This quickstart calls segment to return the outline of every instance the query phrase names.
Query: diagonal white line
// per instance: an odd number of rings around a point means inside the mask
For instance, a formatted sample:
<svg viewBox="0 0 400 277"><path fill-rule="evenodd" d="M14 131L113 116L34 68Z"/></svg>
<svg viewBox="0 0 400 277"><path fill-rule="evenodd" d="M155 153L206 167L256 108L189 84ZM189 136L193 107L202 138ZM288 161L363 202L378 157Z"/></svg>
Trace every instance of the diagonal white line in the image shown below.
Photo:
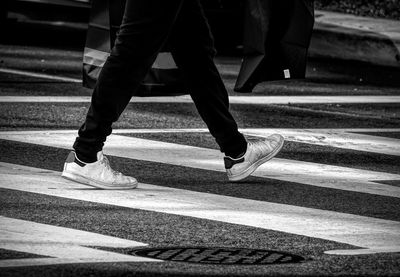
<svg viewBox="0 0 400 277"><path fill-rule="evenodd" d="M231 104L249 104L254 105L285 104L331 104L338 103L371 104L400 103L400 96L386 95L388 96L230 96L229 100ZM36 103L70 103L81 102L85 103L90 102L90 96L0 96L0 103L6 103L10 102L15 103L21 102ZM139 103L193 103L189 95L185 95L183 96L148 97L132 97L130 102ZM55 77L53 80L68 81L68 78L64 77ZM44 78L44 75L36 74L40 77Z"/></svg>
<svg viewBox="0 0 400 277"><path fill-rule="evenodd" d="M89 103L91 100L91 96L0 96L0 103ZM166 97L160 96L162 97L132 97L131 102L142 103L193 103L189 96L170 96Z"/></svg>
<svg viewBox="0 0 400 277"><path fill-rule="evenodd" d="M274 128L247 128L239 130L247 135L266 136L274 133L278 133L284 136L286 141L299 142L314 145L328 146L337 148L354 150L382 154L400 156L400 139L378 136L362 134L357 134L357 132L362 133L374 133L395 132L400 133L400 129L393 128L389 129L296 129ZM153 133L208 133L208 130L203 128L196 128L194 129L117 129L113 130L113 134L130 134ZM16 135L21 134L21 131L4 131L0 133L0 138L4 135ZM32 135L37 134L43 134L44 131L23 131L24 133ZM56 133L76 133L76 131L66 130L57 130Z"/></svg>
<svg viewBox="0 0 400 277"><path fill-rule="evenodd" d="M232 104L287 104L326 104L345 103L349 104L352 103L356 104L367 103L373 104L384 103L400 103L400 96L384 95L386 96L370 96L366 95L360 96L308 96L303 96L242 96L230 97L229 99Z"/></svg>
<svg viewBox="0 0 400 277"><path fill-rule="evenodd" d="M239 130L246 135L252 135L264 137L274 133L278 133L284 136L287 141L299 142L314 145L328 146L338 148L369 152L390 155L400 156L400 139L361 134L357 134L357 132L363 133L374 132L382 133L383 132L396 132L400 133L400 129L391 128L393 129L293 129L271 128L248 128ZM208 129L197 129L119 129L113 130L113 134L155 133L207 133Z"/></svg>
<svg viewBox="0 0 400 277"><path fill-rule="evenodd" d="M114 262L147 262L156 260L127 255L106 251L85 247L86 246L97 246L113 248L120 248L143 247L147 244L133 241L79 230L55 226L0 216L0 248L16 251L30 253L53 258L43 258L8 260L0 260L0 267L33 266L55 264L83 263ZM12 181L13 178L4 178L0 177L2 181ZM8 174L13 172L11 169Z"/></svg>
<svg viewBox="0 0 400 277"><path fill-rule="evenodd" d="M18 75L45 79L57 81L68 82L76 83L80 83L83 81L80 79L72 78L68 77L58 76L41 73L37 73L29 71L20 70L14 69L0 68L0 72L2 73L13 74Z"/></svg>
<svg viewBox="0 0 400 277"><path fill-rule="evenodd" d="M268 128L246 128L239 130L244 134L264 137L274 133L278 133L285 137L285 140L315 145L328 146L338 148L355 150L381 154L400 156L400 139L379 136L360 134L356 133L370 133L375 132L379 133L388 132L396 132L400 133L400 129L393 128L391 129L302 129ZM129 134L152 133L208 133L208 129L197 129L119 129L113 130L113 134Z"/></svg>
<svg viewBox="0 0 400 277"><path fill-rule="evenodd" d="M337 189L393 197L400 197L400 188L393 186L376 183L373 181L394 180L400 180L400 175L380 172L356 169L322 164L275 158L262 166L252 175L254 176L292 182L321 187ZM111 135L107 141L105 149L106 154L133 159L155 162L188 167L224 172L225 171L222 160L222 154L216 150L162 142L115 135ZM39 133L38 132L32 133L26 132L14 133L2 133L0 138L10 140L36 144L70 149L74 140L76 135L75 131L70 133L53 131Z"/></svg>
<svg viewBox="0 0 400 277"><path fill-rule="evenodd" d="M275 130L284 136L286 140L290 141L323 146L327 146L344 149L348 149L360 151L390 155L400 156L400 141L399 139L352 133L341 130L334 129L332 130L298 129L287 129L283 130ZM267 136L275 132L273 129L245 129L244 132L250 135ZM396 130L400 132L400 128Z"/></svg>
<svg viewBox="0 0 400 277"><path fill-rule="evenodd" d="M335 250L327 251L331 254L347 254L351 255L371 253L392 252L400 251L400 222L321 210L231 197L144 184L139 184L139 189L121 191L87 190L82 194L82 190L84 186L61 178L58 172L4 163L0 163L0 187L10 189L86 201L179 215L262 228L350 244L365 249Z"/></svg>

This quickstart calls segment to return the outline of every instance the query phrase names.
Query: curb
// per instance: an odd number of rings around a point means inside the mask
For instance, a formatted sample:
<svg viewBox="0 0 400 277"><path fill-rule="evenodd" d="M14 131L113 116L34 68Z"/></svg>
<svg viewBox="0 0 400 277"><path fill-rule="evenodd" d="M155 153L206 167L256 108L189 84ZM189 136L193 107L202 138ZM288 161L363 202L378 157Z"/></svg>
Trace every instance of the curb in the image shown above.
<svg viewBox="0 0 400 277"><path fill-rule="evenodd" d="M363 17L339 13L320 11L315 11L315 25L309 51L309 56L317 58L331 58L335 59L360 61L382 66L396 67L400 68L400 21Z"/></svg>

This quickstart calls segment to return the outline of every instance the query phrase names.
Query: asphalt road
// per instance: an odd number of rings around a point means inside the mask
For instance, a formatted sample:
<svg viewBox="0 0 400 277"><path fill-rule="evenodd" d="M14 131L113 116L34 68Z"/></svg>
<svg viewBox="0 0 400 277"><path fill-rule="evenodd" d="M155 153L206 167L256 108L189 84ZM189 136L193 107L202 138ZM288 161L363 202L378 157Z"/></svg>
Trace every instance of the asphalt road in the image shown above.
<svg viewBox="0 0 400 277"><path fill-rule="evenodd" d="M47 76L79 79L81 75L82 41L84 35L66 30L54 30L20 27L20 32L1 40L0 49L0 159L0 276L258 276L279 275L326 276L339 275L378 276L400 276L400 157L400 103L231 104L231 110L243 132L250 138L276 132L286 136L285 145L276 158L258 170L248 180L238 183L228 182L222 166L222 156L192 103L161 102L131 103L114 127L116 133L107 142L105 150L114 168L137 178L140 183L137 190L111 192L94 189L62 179L59 175L89 104L85 102L35 103L28 101L4 102L5 96L90 96L91 91L82 87L80 83L51 79ZM232 91L240 61L240 57L220 55L216 62L231 96L360 96L399 96L400 73L389 68L379 68L363 64L332 61L310 60L307 70L308 79L259 84L253 94L240 95ZM275 250L299 255L305 258L304 262L272 265L238 265L200 264L178 261L142 260L130 254L134 250L149 247L212 247ZM27 40L22 36L41 31ZM219 261L215 253L209 260ZM35 73L47 74L39 78ZM10 69L21 71L11 74Z"/></svg>

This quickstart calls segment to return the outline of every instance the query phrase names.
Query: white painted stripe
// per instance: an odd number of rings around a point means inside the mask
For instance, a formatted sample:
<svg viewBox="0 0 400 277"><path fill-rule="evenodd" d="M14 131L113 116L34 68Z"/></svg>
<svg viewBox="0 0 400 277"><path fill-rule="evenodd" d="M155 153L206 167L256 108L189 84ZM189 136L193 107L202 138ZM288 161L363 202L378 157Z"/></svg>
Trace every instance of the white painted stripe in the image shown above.
<svg viewBox="0 0 400 277"><path fill-rule="evenodd" d="M19 75L32 77L36 78L40 78L58 81L67 82L77 83L81 83L82 81L81 79L71 78L67 77L57 76L47 74L31 72L30 71L18 70L14 69L0 68L0 72L3 73Z"/></svg>
<svg viewBox="0 0 400 277"><path fill-rule="evenodd" d="M0 260L0 268L9 267L17 267L38 266L43 266L61 264L73 264L78 263L80 262L73 259L51 258L23 258L21 259L12 259Z"/></svg>
<svg viewBox="0 0 400 277"><path fill-rule="evenodd" d="M59 172L52 171L4 163L0 163L0 187L5 188L79 200L172 214L212 220L284 232L339 242L361 247L366 249L344 250L330 250L329 254L345 254L352 255L369 253L396 252L400 251L400 222L308 208L211 194L157 186L140 183L138 189L121 191L89 190L82 191L83 185L62 179Z"/></svg>
<svg viewBox="0 0 400 277"><path fill-rule="evenodd" d="M90 96L76 96L72 97L68 96L0 96L0 103L22 103L20 102L27 103L78 103L76 102L88 103L92 100Z"/></svg>
<svg viewBox="0 0 400 277"><path fill-rule="evenodd" d="M258 105L281 104L325 104L342 103L340 104L348 103L363 104L367 103L371 104L400 103L400 96L230 96L229 99L231 104L245 104ZM55 102L71 103L78 102L90 102L90 97L80 96L0 96L0 102L36 102L40 103ZM149 97L133 97L130 102L161 103L192 103L190 96L185 95L183 96ZM55 80L62 80L57 77Z"/></svg>
<svg viewBox="0 0 400 277"><path fill-rule="evenodd" d="M239 130L246 135L264 136L264 137L274 133L278 133L284 136L287 141L299 142L314 145L328 146L338 148L369 152L381 154L400 156L400 139L391 138L379 136L368 135L353 133L356 132L400 132L400 129L314 129L293 129L271 128L246 128ZM203 128L196 129L119 129L113 130L113 134L153 133L208 133L208 130Z"/></svg>
<svg viewBox="0 0 400 277"><path fill-rule="evenodd" d="M326 130L292 129L279 130L267 129L246 129L242 131L246 134L265 137L275 132L281 133L285 138L286 140L290 141L323 146L327 146L344 149L348 149L382 154L400 156L400 139L352 133L347 133L340 130Z"/></svg>
<svg viewBox="0 0 400 277"><path fill-rule="evenodd" d="M347 128L333 129L331 128L327 129L323 128L313 129L302 129L280 128L242 128L241 131L246 132L249 130L270 130L271 132L280 133L290 132L298 130L306 132L316 133L321 132L328 134L332 132L339 134L346 133L375 133L400 132L400 128ZM210 132L205 128L169 128L159 129L156 128L152 129L113 129L113 133L117 134L134 133L201 133ZM22 132L29 134L41 134L45 132L68 133L77 133L77 131L66 130L46 131L41 130L37 131L28 131L30 130ZM21 131L0 131L0 134L20 134Z"/></svg>
<svg viewBox="0 0 400 277"><path fill-rule="evenodd" d="M17 103L21 102L36 103L78 103L76 102L84 103L88 103L92 100L90 96L71 96L73 97L67 96L0 96L0 103ZM167 97L132 97L130 102L139 103L194 103L189 96L169 96Z"/></svg>
<svg viewBox="0 0 400 277"><path fill-rule="evenodd" d="M369 103L373 104L380 103L400 103L400 96L238 96L234 97L230 97L230 102L233 104L323 104L346 103L355 103L359 104L364 103Z"/></svg>
<svg viewBox="0 0 400 277"><path fill-rule="evenodd" d="M342 128L340 129L332 129L335 130L340 130L344 132L351 132L355 133L360 132L373 132L371 133L378 132L400 132L400 128ZM331 129L314 129L317 130L333 130Z"/></svg>
<svg viewBox="0 0 400 277"><path fill-rule="evenodd" d="M364 170L306 162L276 158L261 166L253 175L259 177L279 180L304 184L314 186L344 190L400 198L400 187L376 183L373 181L384 180L400 180L400 175L373 171ZM155 162L188 167L224 172L225 171L222 160L222 154L216 150L135 138L116 135L111 135L107 141L105 149L106 154L133 159ZM34 134L26 132L14 133L1 133L0 139L3 139L63 148L70 149L76 136L76 132L66 133L57 133L57 130Z"/></svg>
<svg viewBox="0 0 400 277"><path fill-rule="evenodd" d="M400 129L393 128L391 129L296 129L274 128L246 128L239 130L244 134L249 135L266 136L273 133L278 133L284 136L285 140L304 143L314 145L328 146L337 148L376 153L381 154L400 156L400 139L377 136L358 134L354 132L364 133L373 132L385 133L386 132L396 132L400 133ZM130 134L153 133L208 133L208 130L204 128L196 128L192 129L114 129L113 134ZM20 135L21 131L2 131L0 135ZM77 131L67 130L58 130L53 132L60 134L64 133L77 135ZM28 135L42 134L47 131L22 131Z"/></svg>
<svg viewBox="0 0 400 277"><path fill-rule="evenodd" d="M146 246L146 244L134 241L68 228L54 226L0 216L0 248L5 249L22 252L32 253L38 255L55 258L43 258L8 260L0 260L0 267L27 266L47 265L52 264L86 263L107 262L147 262L156 260L127 255L106 251L85 247L86 246L95 246L115 248L129 248ZM12 179L0 177L4 181L8 182ZM9 173L15 174L15 169L10 169ZM2 174L8 174L3 171Z"/></svg>
<svg viewBox="0 0 400 277"><path fill-rule="evenodd" d="M328 129L324 128L312 129L314 128L304 129L280 128L241 128L240 130L244 132L248 130L270 130L273 132L283 132L300 130L300 132L322 132L327 133L334 132L338 134L345 133L361 133L365 132L367 133L384 132L382 133L389 132L400 132L400 128L339 128L341 129L330 128ZM154 128L156 129L116 129L112 132L125 133L195 133L208 132L208 129L204 128L178 128L180 129L172 128L171 129L167 128L160 129ZM42 131L31 131L34 132L44 132Z"/></svg>

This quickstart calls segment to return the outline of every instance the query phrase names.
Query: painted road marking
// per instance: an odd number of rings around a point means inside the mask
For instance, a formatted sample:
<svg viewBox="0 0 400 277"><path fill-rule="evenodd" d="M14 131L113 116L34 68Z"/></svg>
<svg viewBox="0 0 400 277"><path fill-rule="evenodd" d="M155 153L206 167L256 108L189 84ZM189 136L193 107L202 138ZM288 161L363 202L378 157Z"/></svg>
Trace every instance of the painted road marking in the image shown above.
<svg viewBox="0 0 400 277"><path fill-rule="evenodd" d="M242 225L289 233L339 242L352 245L363 249L332 250L328 251L329 254L352 255L400 251L400 222L323 210L239 198L158 186L140 183L139 188L134 190L114 191L98 190L96 189L81 191L86 186L61 178L59 172L5 163L0 163L0 187L2 188L36 193L65 198L99 203L165 213L192 217Z"/></svg>
<svg viewBox="0 0 400 277"><path fill-rule="evenodd" d="M365 193L400 198L400 187L377 183L373 181L400 180L400 175L388 173L349 168L315 163L276 158L259 167L252 175L259 177L304 184L313 186ZM106 146L104 149L106 154L126 158L174 165L223 172L225 172L222 160L222 154L217 150L136 138L117 135L110 135L107 140ZM2 132L0 138L15 141L62 148L71 149L74 140L76 136L76 131L67 132L49 131L41 132Z"/></svg>
<svg viewBox="0 0 400 277"><path fill-rule="evenodd" d="M67 82L78 83L82 83L82 81L83 80L74 78L59 76L52 75L41 73L37 73L29 71L20 70L14 69L0 68L0 72L3 73L19 75L24 76L46 79L58 81Z"/></svg>
<svg viewBox="0 0 400 277"><path fill-rule="evenodd" d="M78 83L82 83L82 79L76 78L65 77L63 76L46 74L42 73L38 73L30 71L17 69L4 68L0 68L0 72L2 73L18 75L52 80L67 82ZM230 70L225 68L225 66L221 66L217 65L218 69L221 73L221 74L236 75L238 74L239 68L236 70ZM152 67L158 68L156 67L160 68L160 64L156 64ZM161 57L164 54L164 57L166 53L161 53L160 53ZM103 57L101 59L105 61L106 57ZM173 64L173 68L176 67L172 59ZM103 56L108 56L108 53L102 52L105 53L105 55ZM166 68L171 68L171 64ZM101 52L93 49L90 49L99 52ZM102 67L102 64L98 65Z"/></svg>
<svg viewBox="0 0 400 277"><path fill-rule="evenodd" d="M248 128L239 130L246 135L252 135L265 137L274 133L278 133L284 136L286 141L290 141L323 146L328 146L338 148L382 154L400 156L400 139L390 138L386 137L361 134L357 134L356 132L400 132L400 129L393 128L391 129L293 129L271 128ZM198 129L119 129L113 130L113 134L158 133L208 133L208 129L200 128Z"/></svg>
<svg viewBox="0 0 400 277"><path fill-rule="evenodd" d="M372 96L365 95L361 96L229 96L229 100L231 104L248 104L257 105L280 104L335 104L377 104L400 103L400 96L391 95L379 96ZM76 102L85 103L90 102L91 98L90 96L0 96L0 103L16 103L20 102L37 103L78 103ZM130 103L193 103L189 95L184 95L182 96L150 97L132 97Z"/></svg>
<svg viewBox="0 0 400 277"><path fill-rule="evenodd" d="M103 235L89 232L43 224L0 216L0 248L39 255L49 257L47 258L33 258L0 260L0 267L34 266L56 264L85 263L110 262L153 262L157 260L132 256L86 247L84 246L94 246L116 248L130 248L147 246L146 244L134 241ZM1 183L5 182L9 183L13 178L2 178Z"/></svg>
<svg viewBox="0 0 400 277"><path fill-rule="evenodd" d="M400 139L362 134L357 134L357 132L361 133L376 132L380 133L389 132L400 132L400 128L378 129L297 129L275 128L248 128L239 130L246 135L267 136L274 133L278 133L284 136L287 141L299 142L313 145L328 146L337 148L368 152L389 155L400 156ZM192 129L114 129L113 134L131 134L154 133L208 133L208 130L204 128L196 128ZM6 131L0 133L0 138L4 135L16 135L21 134L21 131ZM47 131L23 131L24 133L32 135L37 134L42 134ZM54 132L69 134L78 132L69 130L58 130Z"/></svg>
<svg viewBox="0 0 400 277"><path fill-rule="evenodd" d="M290 141L310 144L314 145L327 146L344 149L348 149L381 154L400 156L400 139L390 138L379 136L374 136L362 134L348 133L336 129L330 130L326 130L292 129L286 129L281 131L286 140ZM275 132L274 130L266 129L247 129L243 132L250 135L267 136ZM400 132L400 128L395 130ZM279 134L281 130L276 130Z"/></svg>
<svg viewBox="0 0 400 277"><path fill-rule="evenodd" d="M400 132L400 128L378 129L302 129L268 128L248 128L239 130L246 135L266 136L275 133L283 135L287 141L299 142L314 145L328 146L337 148L368 152L389 155L400 156L400 139L356 133L371 133ZM114 129L113 134L129 134L160 133L208 133L208 130L203 128L196 128L192 129ZM5 134L11 134L16 135L21 134L21 131L8 131L4 132L0 132L0 138ZM43 134L44 131L23 131L29 134ZM65 130L57 130L56 133L72 133L77 131Z"/></svg>

